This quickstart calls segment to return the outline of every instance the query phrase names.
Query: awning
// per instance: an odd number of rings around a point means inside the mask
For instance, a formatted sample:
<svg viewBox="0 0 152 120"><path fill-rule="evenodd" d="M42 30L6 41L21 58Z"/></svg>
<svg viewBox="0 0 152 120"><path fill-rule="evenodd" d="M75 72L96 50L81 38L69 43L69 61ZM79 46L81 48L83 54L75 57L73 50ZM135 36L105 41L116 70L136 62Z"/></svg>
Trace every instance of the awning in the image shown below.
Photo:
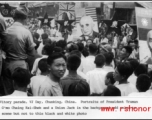
<svg viewBox="0 0 152 120"><path fill-rule="evenodd" d="M122 8L126 9L126 8L130 9L134 9L135 7L135 3L133 2L115 2L115 8L120 8L124 9Z"/></svg>
<svg viewBox="0 0 152 120"><path fill-rule="evenodd" d="M54 2L41 2L43 3L39 3L34 6L35 7L41 7L45 6L54 5L56 3Z"/></svg>
<svg viewBox="0 0 152 120"><path fill-rule="evenodd" d="M136 2L145 8L150 9L152 9L152 2Z"/></svg>
<svg viewBox="0 0 152 120"><path fill-rule="evenodd" d="M15 7L15 8L19 6L20 2L9 2L5 1L7 2L0 2L0 4L9 4L9 6L14 7Z"/></svg>

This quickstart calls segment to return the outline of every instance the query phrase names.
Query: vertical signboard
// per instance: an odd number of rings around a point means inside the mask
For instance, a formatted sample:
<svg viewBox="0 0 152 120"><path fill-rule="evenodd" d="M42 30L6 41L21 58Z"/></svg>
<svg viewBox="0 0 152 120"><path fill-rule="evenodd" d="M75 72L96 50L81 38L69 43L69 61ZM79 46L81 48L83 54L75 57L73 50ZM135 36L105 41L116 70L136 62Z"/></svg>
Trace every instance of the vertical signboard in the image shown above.
<svg viewBox="0 0 152 120"><path fill-rule="evenodd" d="M140 61L143 63L147 61L150 56L151 58L151 54L147 44L147 34L151 29L152 31L152 9L138 8L137 6L135 9L136 13L136 17L137 29L138 33L139 45L139 49Z"/></svg>

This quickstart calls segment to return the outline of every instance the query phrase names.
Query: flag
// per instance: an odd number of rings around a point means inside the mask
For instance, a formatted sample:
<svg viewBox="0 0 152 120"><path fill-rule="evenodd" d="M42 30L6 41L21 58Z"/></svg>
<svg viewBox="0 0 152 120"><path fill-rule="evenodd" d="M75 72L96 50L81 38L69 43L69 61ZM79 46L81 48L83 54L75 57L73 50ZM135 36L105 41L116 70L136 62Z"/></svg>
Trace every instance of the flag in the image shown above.
<svg viewBox="0 0 152 120"><path fill-rule="evenodd" d="M88 16L92 17L93 21L96 22L97 22L97 17L96 8L92 7L87 7L86 9L85 7L84 11L82 7L81 9L76 11L76 23L79 23L82 16ZM79 12L79 13L78 14L78 12Z"/></svg>
<svg viewBox="0 0 152 120"><path fill-rule="evenodd" d="M76 23L77 25L80 21L81 17L86 15L85 10L85 8L77 8L79 9L75 9L76 19Z"/></svg>
<svg viewBox="0 0 152 120"><path fill-rule="evenodd" d="M68 16L68 17L70 20L75 19L75 5L63 3L60 3L59 6L59 14L58 15L59 17L66 13Z"/></svg>
<svg viewBox="0 0 152 120"><path fill-rule="evenodd" d="M152 31L152 13L151 15L152 11L152 10L148 9L149 10L142 8L136 8L136 18L137 28L138 32L139 40L143 40L146 41L147 39L147 34L151 29Z"/></svg>
<svg viewBox="0 0 152 120"><path fill-rule="evenodd" d="M91 16L93 18L94 22L97 22L97 17L96 8L94 7L87 7L89 8L85 8L86 17L87 16Z"/></svg>
<svg viewBox="0 0 152 120"><path fill-rule="evenodd" d="M80 23L81 16L77 16L79 17L76 17L76 24Z"/></svg>

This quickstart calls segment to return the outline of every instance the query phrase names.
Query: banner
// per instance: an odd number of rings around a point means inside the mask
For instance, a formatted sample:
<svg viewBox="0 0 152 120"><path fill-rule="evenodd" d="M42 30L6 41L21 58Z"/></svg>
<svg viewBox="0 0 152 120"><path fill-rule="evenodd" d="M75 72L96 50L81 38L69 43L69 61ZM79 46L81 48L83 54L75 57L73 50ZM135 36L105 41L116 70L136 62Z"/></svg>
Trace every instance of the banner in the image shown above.
<svg viewBox="0 0 152 120"><path fill-rule="evenodd" d="M137 6L135 9L136 15L136 19L137 27L139 42L139 51L140 61L143 62L143 63L147 61L150 56L151 58L151 54L147 44L147 34L151 29L152 31L152 9L138 8Z"/></svg>
<svg viewBox="0 0 152 120"><path fill-rule="evenodd" d="M148 99L143 97L133 97L135 98L129 97L105 97L99 96L101 97L42 97L44 98L36 97L31 97L27 98L27 97L18 98L1 97L0 102L0 119L5 119L9 118L14 119L23 119L21 118L28 119L151 119L152 117L152 99L150 96Z"/></svg>

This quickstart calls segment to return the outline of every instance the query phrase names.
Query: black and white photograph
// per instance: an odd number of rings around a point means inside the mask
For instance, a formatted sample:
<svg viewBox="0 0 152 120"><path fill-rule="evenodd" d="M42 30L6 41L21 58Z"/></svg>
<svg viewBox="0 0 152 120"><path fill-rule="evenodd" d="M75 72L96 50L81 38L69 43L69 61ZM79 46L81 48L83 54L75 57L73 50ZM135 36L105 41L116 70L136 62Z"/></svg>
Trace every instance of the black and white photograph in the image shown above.
<svg viewBox="0 0 152 120"><path fill-rule="evenodd" d="M33 99L36 97L41 97L44 101L45 97L55 99L58 97L65 99L69 97L76 99L83 97L87 99L92 98L92 100L96 98L103 100L108 97L114 98L133 98L144 97L148 98L152 97L152 2L122 1L118 2L112 1L66 1L62 2L54 1L35 1L13 2L1 1L0 4L0 99L6 100L17 98ZM6 110L6 106L1 108ZM145 110L149 111L150 107ZM130 111L131 107L128 108Z"/></svg>

